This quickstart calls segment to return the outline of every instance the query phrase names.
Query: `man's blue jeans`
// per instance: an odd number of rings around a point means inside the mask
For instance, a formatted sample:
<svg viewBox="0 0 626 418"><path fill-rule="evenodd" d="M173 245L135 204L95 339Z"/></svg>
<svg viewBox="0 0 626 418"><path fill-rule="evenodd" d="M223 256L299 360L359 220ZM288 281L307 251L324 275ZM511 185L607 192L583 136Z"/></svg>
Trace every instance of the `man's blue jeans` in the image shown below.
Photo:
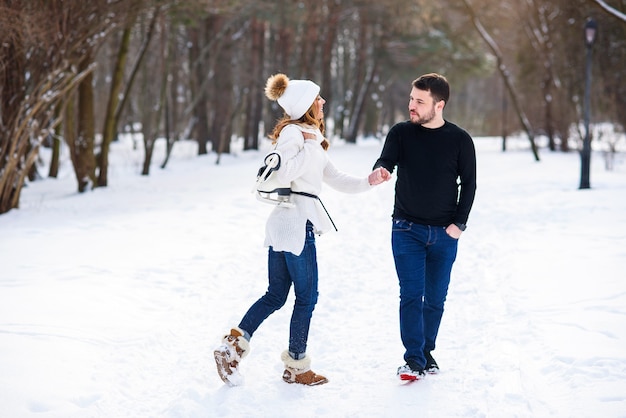
<svg viewBox="0 0 626 418"><path fill-rule="evenodd" d="M318 299L318 273L316 255L315 238L312 224L308 221L306 232L305 245L301 254L297 256L289 252L275 252L270 246L268 256L268 265L269 285L266 293L252 305L239 324L239 328L247 332L251 337L264 320L271 314L282 307L286 302L292 283L294 287L295 301L290 324L289 350L296 359L304 357L306 350L310 324L313 311Z"/></svg>
<svg viewBox="0 0 626 418"><path fill-rule="evenodd" d="M443 313L452 267L456 257L458 240L449 236L445 231L446 227L417 224L400 219L394 219L392 230L392 249L400 287L400 325L401 337L405 350L404 359L411 365L424 367L426 362L424 351L434 350L436 338Z"/></svg>

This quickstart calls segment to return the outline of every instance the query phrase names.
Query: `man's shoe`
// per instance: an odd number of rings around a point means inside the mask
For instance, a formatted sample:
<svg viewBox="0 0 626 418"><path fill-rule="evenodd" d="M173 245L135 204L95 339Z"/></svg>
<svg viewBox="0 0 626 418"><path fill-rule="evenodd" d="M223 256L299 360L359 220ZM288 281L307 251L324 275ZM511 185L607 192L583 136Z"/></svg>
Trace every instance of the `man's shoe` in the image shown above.
<svg viewBox="0 0 626 418"><path fill-rule="evenodd" d="M433 357L430 351L426 351L425 350L424 355L426 359L426 364L425 369L426 373L431 374L435 374L439 373L439 368L437 363Z"/></svg>
<svg viewBox="0 0 626 418"><path fill-rule="evenodd" d="M414 365L412 368L408 363L398 368L397 372L397 376L398 376L400 380L407 381L413 381L423 379L425 376L424 370Z"/></svg>

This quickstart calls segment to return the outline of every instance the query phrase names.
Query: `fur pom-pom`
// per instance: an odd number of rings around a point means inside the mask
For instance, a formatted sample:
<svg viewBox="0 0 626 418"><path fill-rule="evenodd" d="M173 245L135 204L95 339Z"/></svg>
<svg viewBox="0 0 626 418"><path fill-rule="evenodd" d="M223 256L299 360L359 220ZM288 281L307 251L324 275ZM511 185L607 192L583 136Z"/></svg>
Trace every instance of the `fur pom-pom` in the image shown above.
<svg viewBox="0 0 626 418"><path fill-rule="evenodd" d="M289 78L285 74L279 73L272 76L268 78L265 89L265 94L268 99L275 101L283 95L286 89L289 82Z"/></svg>

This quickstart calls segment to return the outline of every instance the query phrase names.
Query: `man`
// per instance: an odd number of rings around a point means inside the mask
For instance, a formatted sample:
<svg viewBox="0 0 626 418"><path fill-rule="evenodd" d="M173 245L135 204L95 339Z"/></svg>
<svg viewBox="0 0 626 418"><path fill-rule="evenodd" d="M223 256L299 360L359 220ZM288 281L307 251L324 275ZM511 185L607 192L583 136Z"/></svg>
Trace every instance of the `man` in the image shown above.
<svg viewBox="0 0 626 418"><path fill-rule="evenodd" d="M397 176L392 224L392 250L400 287L400 333L405 350L404 359L406 364L398 369L397 374L401 380L415 380L423 378L425 373L437 373L439 368L432 355L444 308L452 266L456 257L458 240L465 228L475 195L476 185L476 161L474 144L468 132L443 119L443 110L449 99L449 85L445 77L437 74L426 74L413 81L408 109L410 121L397 123L389 131L380 157L373 168L384 167L383 176L388 176L397 167Z"/></svg>

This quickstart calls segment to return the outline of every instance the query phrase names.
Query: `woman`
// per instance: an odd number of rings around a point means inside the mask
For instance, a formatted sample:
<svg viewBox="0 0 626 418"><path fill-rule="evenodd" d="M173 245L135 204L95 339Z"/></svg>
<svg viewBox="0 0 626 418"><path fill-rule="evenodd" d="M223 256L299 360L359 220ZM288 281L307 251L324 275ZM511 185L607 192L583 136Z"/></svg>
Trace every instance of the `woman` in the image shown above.
<svg viewBox="0 0 626 418"><path fill-rule="evenodd" d="M333 227L332 221L318 198L323 181L339 191L350 193L362 192L389 179L388 173L381 169L374 170L367 178L356 178L339 171L330 161L326 152L330 143L324 138L323 107L325 100L319 95L320 87L310 80L289 80L285 74L275 74L266 81L265 94L271 100L278 102L285 114L278 122L270 136L276 147L274 151L281 156L281 167L276 173L280 182L292 185L290 199L293 207L276 206L270 215L266 225L265 246L269 247L268 258L269 287L266 293L251 306L237 327L233 328L214 352L218 373L224 382L231 385L238 385L242 381L238 368L240 362L249 352L249 342L255 331L267 317L284 305L293 283L295 295L295 302L291 318L288 349L283 352L281 357L285 366L283 380L288 383L295 383L312 386L326 383L328 379L310 370L311 361L306 351L310 323L318 295L318 275L315 242L315 234L321 234Z"/></svg>

